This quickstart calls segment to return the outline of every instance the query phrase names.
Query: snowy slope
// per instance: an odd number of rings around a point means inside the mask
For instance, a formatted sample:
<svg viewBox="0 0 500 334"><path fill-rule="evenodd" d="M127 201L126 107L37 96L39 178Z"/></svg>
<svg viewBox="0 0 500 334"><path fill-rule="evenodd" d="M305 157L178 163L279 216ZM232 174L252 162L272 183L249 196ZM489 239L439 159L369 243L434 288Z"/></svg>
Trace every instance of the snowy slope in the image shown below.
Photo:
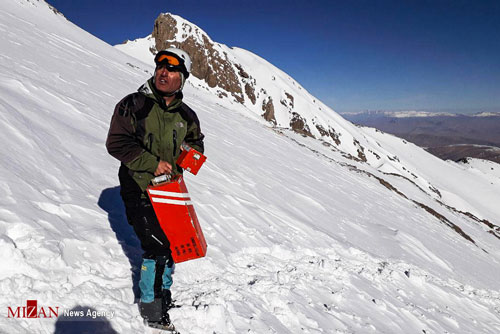
<svg viewBox="0 0 500 334"><path fill-rule="evenodd" d="M471 196L461 200L453 197L457 189L453 184L455 180L467 179L467 173L463 174L456 170L452 173L446 172L446 182L441 182L442 178L433 172L436 168L441 169L443 164L427 153L412 147L408 152L408 146L396 138L382 134L379 140L377 134L360 130L310 94L291 77L262 58L248 51L238 48L232 48L214 41L201 29L194 24L178 16L167 13L159 16L154 25L164 24L162 29L168 29L174 32L169 42L178 45L191 41L188 45L195 43L204 51L200 54L208 54L207 63L227 62L226 68L234 68L234 72L245 72L237 77L242 87L249 82L256 93L257 102L253 104L247 96L241 104L228 92L221 94L222 90L219 86L212 87L205 81L193 80L196 87L220 97L219 103L223 103L234 109L240 109L243 104L246 116L262 120L261 116L262 112L261 105L270 99L274 101L274 122L268 122L267 126L272 126L276 129L289 129L293 128L291 119L301 120L305 125L297 131L313 136L353 160L363 161L379 171L388 174L396 174L414 184L436 200L463 212L469 212L481 219L485 219L491 222L497 221L500 216L500 207L494 204L500 201L498 188L483 180L472 180L467 182L466 189ZM149 36L114 47L146 63L153 65L153 56L151 51L156 49L155 37ZM485 206L484 198L479 198L476 193L487 191L488 201ZM169 20L169 24L162 23L162 17ZM448 189L448 185L452 185L452 189ZM460 186L461 191L466 187ZM386 140L387 144L380 144Z"/></svg>
<svg viewBox="0 0 500 334"><path fill-rule="evenodd" d="M363 146L370 146L363 138L355 138L356 130L351 123L345 120L324 104L309 93L298 83L286 73L271 64L261 57L241 48L232 48L212 40L203 30L192 23L176 15L165 13L158 17L167 17L175 22L175 26L167 25L162 29L168 29L176 33L169 42L175 45L195 44L204 51L200 54L209 54L206 60L211 70L218 71L217 75L230 77L231 87L240 87L240 92L231 92L218 85L214 87L204 81L198 83L197 87L220 97L225 102L237 108L239 104L245 105L247 112L257 117L261 117L264 113L265 106L271 105L272 112L269 120L278 128L297 128L299 132L319 138L336 147L347 154L364 159L376 159L371 150L364 151ZM151 51L156 49L155 39L150 35L114 47L146 63L153 64ZM216 65L223 63L223 71ZM215 83L225 80L218 78Z"/></svg>
<svg viewBox="0 0 500 334"><path fill-rule="evenodd" d="M435 158L411 144L371 129L349 128L353 135L386 152L377 165L351 160L344 152L289 131L272 128L244 106L223 100L199 86L203 83L192 78L186 89L186 102L198 113L206 139L208 161L197 176L186 175L187 183L210 248L206 258L177 265L173 289L179 307L170 313L181 333L496 333L500 332L499 253L496 229L445 206L444 201L469 208L479 217L497 225L499 187L488 178ZM11 0L0 3L0 64L1 166L0 187L4 190L0 210L0 333L67 333L80 331L112 333L145 333L133 292L141 252L132 231L124 219L117 186L117 162L105 152L104 143L114 104L148 78L153 68L112 48L52 12L44 3ZM37 299L41 305L57 306L65 310L92 310L110 313L98 321L64 314L52 319L7 319L7 307L26 305L26 299ZM387 165L418 172L418 181L384 173ZM420 184L438 184L440 196L432 190L419 188Z"/></svg>
<svg viewBox="0 0 500 334"><path fill-rule="evenodd" d="M469 169L474 173L483 177L485 177L492 182L491 177L492 176L500 180L500 165L494 162L482 159L474 158L466 158L458 162L457 163L465 169ZM492 148L499 151L500 151L500 148Z"/></svg>

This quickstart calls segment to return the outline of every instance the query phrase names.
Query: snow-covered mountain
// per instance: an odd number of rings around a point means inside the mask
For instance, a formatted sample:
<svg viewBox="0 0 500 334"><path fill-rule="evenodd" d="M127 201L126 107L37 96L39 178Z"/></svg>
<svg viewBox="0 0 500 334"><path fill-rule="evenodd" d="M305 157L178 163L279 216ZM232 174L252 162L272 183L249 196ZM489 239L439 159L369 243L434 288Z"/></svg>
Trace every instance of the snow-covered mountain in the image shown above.
<svg viewBox="0 0 500 334"><path fill-rule="evenodd" d="M472 169L474 173L485 174L489 176L493 176L500 179L500 165L491 161L486 160L482 159L472 158L466 158L459 161L457 163L465 168ZM500 151L500 148L495 149Z"/></svg>
<svg viewBox="0 0 500 334"><path fill-rule="evenodd" d="M252 82L255 89L255 105L246 93L228 93L205 77L190 77L185 89L185 101L197 111L206 139L207 163L196 177L186 174L186 181L209 246L207 257L177 265L172 293L181 307L171 310L171 316L182 333L496 333L500 332L499 252L500 179L487 173L479 173L455 163L441 161L412 144L373 129L358 128L316 100L288 76L253 53L213 43L227 52L228 67L238 63L249 77L239 76L237 84ZM42 1L8 0L0 3L0 133L2 137L0 187L5 194L0 199L0 333L72 333L80 331L107 333L147 333L140 318L134 294L141 251L131 228L124 219L117 179L118 162L106 153L104 142L114 105L152 75L153 65L139 54L148 55L147 37L134 52L145 63L106 44L66 20ZM60 307L59 317L33 319L8 317L8 310L34 299L42 306ZM290 130L294 112L298 114L311 133L300 133ZM262 118L262 103L272 98L275 120ZM334 131L334 136L322 136L316 125ZM293 108L279 101L293 94ZM86 312L102 312L93 320ZM189 23L195 37L196 27Z"/></svg>
<svg viewBox="0 0 500 334"><path fill-rule="evenodd" d="M352 116L359 116L363 115L368 116L392 117L397 118L436 117L444 116L451 117L460 117L458 116L467 117L500 117L500 112L481 112L472 114L468 114L445 112L440 112L418 111L388 111L379 110L375 111L370 111L348 112L341 113L341 115ZM123 46L116 46L119 48L123 48ZM144 57L144 55L140 56L137 57ZM125 48L124 50L129 51ZM132 48L130 51L133 52Z"/></svg>
<svg viewBox="0 0 500 334"><path fill-rule="evenodd" d="M443 112L414 111L364 111L360 112L348 112L342 113L342 115L351 116L367 115L372 116L384 116L398 118L413 118L417 117L421 118L428 117L434 117L443 116L454 117L458 116L458 114Z"/></svg>
<svg viewBox="0 0 500 334"><path fill-rule="evenodd" d="M417 184L429 195L439 201L443 200L443 196L431 181L434 177L431 169L424 175L420 160L413 161L409 160L403 161L398 157L398 151L388 150L386 145L381 145L368 129L359 129L319 101L285 73L258 56L240 48L232 48L213 41L203 30L192 23L176 15L168 13L160 14L154 23L154 29L151 35L115 47L145 63L153 65L154 54L159 50L172 46L184 48L193 57L193 75L201 80L196 83L196 87L211 93L235 108L243 105L247 114L260 115L276 130L281 131L289 129L305 136L317 139L327 146L354 161L365 162L380 171L390 174L394 174ZM272 104L272 119L264 107L268 101L279 101L279 104ZM480 215L478 211L467 205L463 206L459 205L458 209ZM412 115L430 115L425 112L411 112ZM401 113L400 117L407 117L409 113ZM390 137L383 135L380 140ZM453 184L453 179L448 179L449 183ZM495 215L490 215L489 219L494 219ZM260 95L254 92L267 92ZM454 206L458 203L446 203ZM404 148L402 154L408 149Z"/></svg>
<svg viewBox="0 0 500 334"><path fill-rule="evenodd" d="M193 61L193 75L202 81L196 86L219 97L227 103L243 105L250 112L263 118L278 128L291 129L298 133L323 140L327 143L340 147L343 151L358 157L358 150L363 150L360 143L355 143L354 138L350 133L351 127L345 120L309 93L291 77L262 58L244 49L223 45L212 40L203 30L192 23L176 15L161 13L154 23L154 29L151 35L115 46L116 48L148 64L153 64L153 58L157 51L171 46L180 47L189 53Z"/></svg>
<svg viewBox="0 0 500 334"><path fill-rule="evenodd" d="M500 112L480 112L473 115L475 117L500 117Z"/></svg>

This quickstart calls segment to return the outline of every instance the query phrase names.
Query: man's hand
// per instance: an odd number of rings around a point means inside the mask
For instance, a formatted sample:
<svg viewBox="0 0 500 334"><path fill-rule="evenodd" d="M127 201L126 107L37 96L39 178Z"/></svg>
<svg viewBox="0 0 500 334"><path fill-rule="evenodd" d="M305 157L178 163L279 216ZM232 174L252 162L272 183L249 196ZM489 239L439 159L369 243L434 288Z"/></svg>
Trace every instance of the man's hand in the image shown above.
<svg viewBox="0 0 500 334"><path fill-rule="evenodd" d="M164 174L170 174L172 171L172 166L168 162L160 160L160 161L154 174L156 176L158 176Z"/></svg>

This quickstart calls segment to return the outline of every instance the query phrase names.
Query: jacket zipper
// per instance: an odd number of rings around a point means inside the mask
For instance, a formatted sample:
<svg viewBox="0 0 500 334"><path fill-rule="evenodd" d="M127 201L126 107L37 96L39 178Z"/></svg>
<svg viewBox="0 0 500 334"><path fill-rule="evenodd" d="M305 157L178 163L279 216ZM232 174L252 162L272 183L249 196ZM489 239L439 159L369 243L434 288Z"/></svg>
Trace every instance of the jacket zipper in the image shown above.
<svg viewBox="0 0 500 334"><path fill-rule="evenodd" d="M153 144L154 134L152 133L151 132L148 136L148 149L150 153L152 152L152 148Z"/></svg>
<svg viewBox="0 0 500 334"><path fill-rule="evenodd" d="M175 159L176 154L177 150L177 132L174 128L173 133L173 142L174 146L173 151L173 158Z"/></svg>

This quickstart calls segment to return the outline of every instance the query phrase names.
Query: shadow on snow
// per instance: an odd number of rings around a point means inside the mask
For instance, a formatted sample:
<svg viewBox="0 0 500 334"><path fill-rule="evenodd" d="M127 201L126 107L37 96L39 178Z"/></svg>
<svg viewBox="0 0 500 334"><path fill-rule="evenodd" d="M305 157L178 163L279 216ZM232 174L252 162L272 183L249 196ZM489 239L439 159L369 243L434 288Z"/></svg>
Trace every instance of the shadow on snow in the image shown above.
<svg viewBox="0 0 500 334"><path fill-rule="evenodd" d="M134 296L136 302L140 297L139 283L140 275L140 269L142 262L142 250L138 239L132 227L127 221L125 213L125 208L120 195L120 187L118 186L113 188L109 188L102 191L98 203L99 206L108 213L108 220L112 229L115 233L118 240L125 254L128 258L130 262Z"/></svg>

